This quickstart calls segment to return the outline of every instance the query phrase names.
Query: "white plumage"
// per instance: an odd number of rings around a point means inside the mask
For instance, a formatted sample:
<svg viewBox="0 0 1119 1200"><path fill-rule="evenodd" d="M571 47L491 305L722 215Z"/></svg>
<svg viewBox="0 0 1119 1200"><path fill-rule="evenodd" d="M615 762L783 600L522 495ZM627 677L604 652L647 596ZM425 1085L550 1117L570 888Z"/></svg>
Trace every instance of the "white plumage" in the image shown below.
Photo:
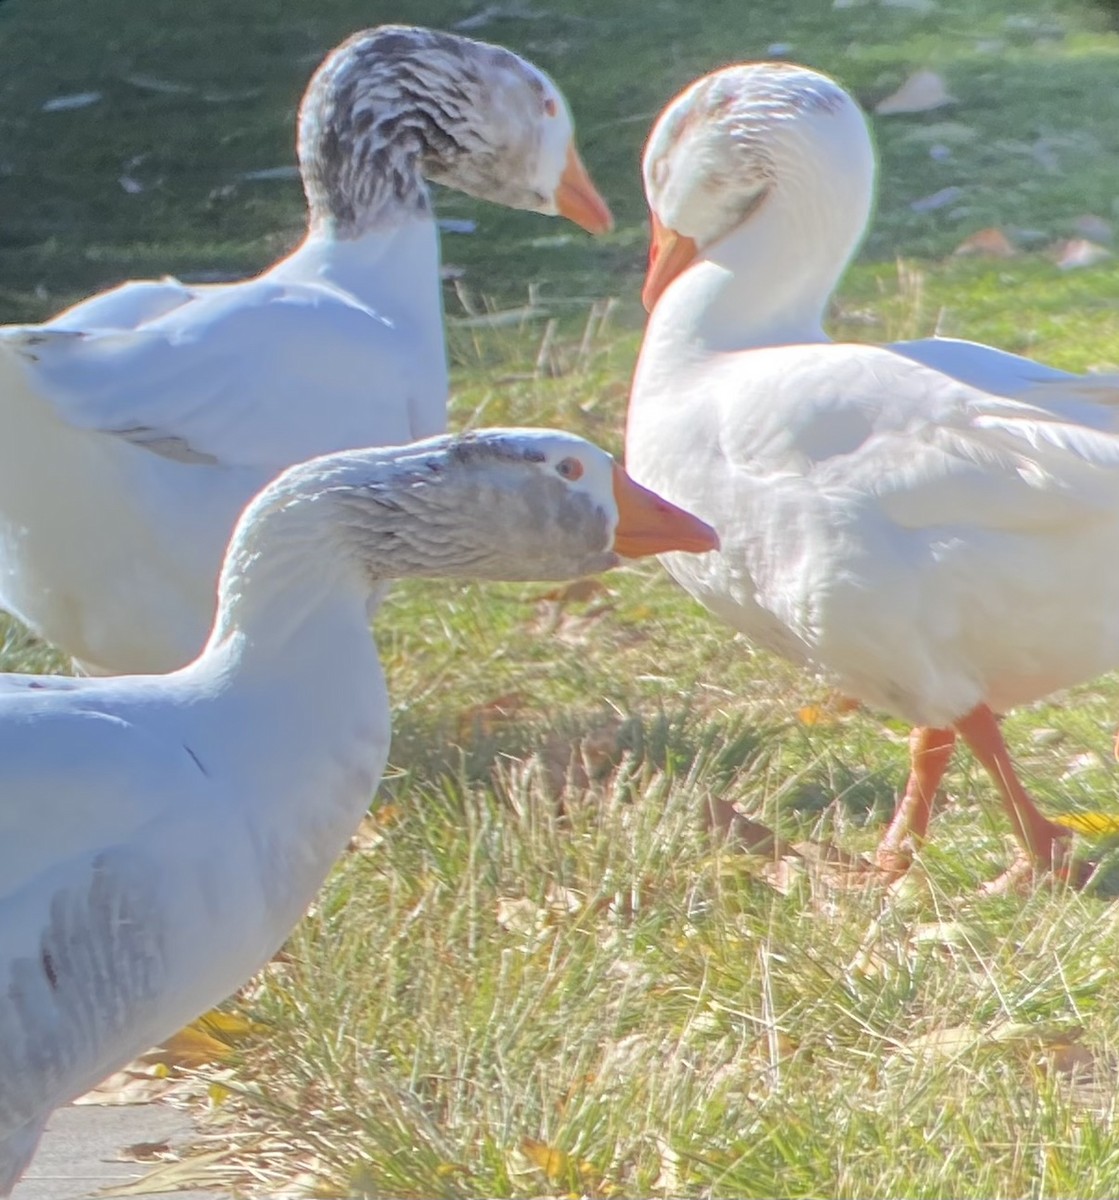
<svg viewBox="0 0 1119 1200"><path fill-rule="evenodd" d="M706 550L717 543L709 527L633 484L604 453L577 437L548 431L506 430L388 449L339 453L290 469L252 502L237 527L223 569L217 622L201 657L173 674L99 679L0 675L0 1166L0 1195L7 1195L27 1164L50 1112L226 996L273 954L303 911L365 811L384 767L390 736L388 696L368 627L367 607L380 581L396 576L566 579L607 569L620 559L672 548Z"/></svg>
<svg viewBox="0 0 1119 1200"><path fill-rule="evenodd" d="M1119 665L1119 380L1074 376L974 343L936 339L881 346L831 343L822 330L830 293L863 233L873 198L874 159L864 117L838 85L813 70L782 64L748 64L724 69L694 83L658 118L645 153L645 176L655 234L644 298L652 310L634 382L626 439L627 465L637 478L714 523L723 542L720 554L665 560L674 577L725 621L776 653L830 670L843 690L914 724L912 778L878 855L886 872L902 870L926 831L933 798L958 732L993 774L1030 867L1061 865L1067 833L1041 816L1017 780L993 715Z"/></svg>
<svg viewBox="0 0 1119 1200"><path fill-rule="evenodd" d="M217 573L232 526L247 500L286 465L347 447L403 443L445 428L447 383L437 236L425 177L500 203L567 214L597 232L609 227L610 215L575 154L570 114L556 86L533 66L504 49L427 30L387 26L357 34L330 54L312 78L301 107L298 149L309 206L309 232L297 250L257 278L238 284L187 286L173 279L129 283L76 305L44 325L0 328L0 602L90 671L168 671L198 653L213 616Z"/></svg>

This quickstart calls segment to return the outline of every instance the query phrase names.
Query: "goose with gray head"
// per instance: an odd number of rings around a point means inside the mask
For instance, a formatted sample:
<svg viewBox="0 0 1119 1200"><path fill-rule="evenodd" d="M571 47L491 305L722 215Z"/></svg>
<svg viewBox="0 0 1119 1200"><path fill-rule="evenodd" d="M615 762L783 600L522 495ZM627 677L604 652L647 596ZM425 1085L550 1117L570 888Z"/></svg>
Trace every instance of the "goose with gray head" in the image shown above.
<svg viewBox="0 0 1119 1200"><path fill-rule="evenodd" d="M496 430L456 439L438 438L400 448L343 452L291 468L251 502L233 535L221 576L217 621L199 658L172 674L101 679L0 675L0 1061L0 1195L7 1195L32 1155L49 1113L232 992L274 953L313 896L366 809L385 765L390 734L388 697L366 618L370 596L392 577L562 580L608 569L621 560L666 550L707 551L718 543L710 527L634 484L604 452L575 436L539 430Z"/></svg>
<svg viewBox="0 0 1119 1200"><path fill-rule="evenodd" d="M188 286L172 279L131 282L73 307L44 325L0 328L0 603L92 672L169 670L197 654L212 620L217 575L232 526L248 499L282 468L317 455L353 446L400 444L444 429L448 386L437 237L428 180L498 203L566 215L596 234L610 228L611 218L575 151L571 113L555 84L534 66L505 49L430 30L389 26L358 33L329 54L309 83L298 121L298 155L310 212L306 237L293 253L254 279L237 284Z"/></svg>
<svg viewBox="0 0 1119 1200"><path fill-rule="evenodd" d="M665 561L674 578L722 619L774 653L831 671L845 692L912 723L910 779L878 852L879 865L890 878L904 870L926 837L933 803L958 736L993 777L1022 853L998 887L1066 866L1069 832L1041 814L1016 775L995 715L1119 667L1119 380L1069 376L985 346L937 339L891 346L831 343L822 329L827 300L864 231L871 204L874 159L865 119L835 81L801 66L759 63L728 67L696 81L670 104L652 129L643 163L654 236L644 294L650 316L633 385L626 432L626 463L634 477L717 525L723 550L693 560L670 554Z"/></svg>

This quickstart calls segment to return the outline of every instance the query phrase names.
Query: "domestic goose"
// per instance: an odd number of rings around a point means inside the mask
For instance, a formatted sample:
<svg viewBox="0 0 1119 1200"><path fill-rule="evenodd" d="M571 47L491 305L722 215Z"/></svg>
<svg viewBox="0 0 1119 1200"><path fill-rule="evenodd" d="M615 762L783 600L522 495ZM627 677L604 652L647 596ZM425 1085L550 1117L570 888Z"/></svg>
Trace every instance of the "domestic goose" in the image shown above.
<svg viewBox="0 0 1119 1200"><path fill-rule="evenodd" d="M342 452L290 468L250 503L233 534L221 574L217 619L200 657L172 674L105 678L0 676L0 1195L7 1195L30 1159L50 1112L230 993L273 954L304 910L365 811L385 765L390 732L387 691L368 627L367 608L380 583L393 577L562 580L604 570L620 561L669 549L704 551L718 543L707 525L632 483L604 452L575 436L540 430L490 430L458 438L436 438L402 447Z"/></svg>
<svg viewBox="0 0 1119 1200"><path fill-rule="evenodd" d="M1010 817L1021 855L991 890L1067 865L1068 831L1041 814L1017 778L996 715L1119 666L1119 383L1114 379L1070 376L978 344L930 339L890 346L832 343L822 329L828 298L864 232L871 206L875 162L864 116L837 83L816 71L784 63L732 65L699 79L672 101L653 126L642 165L654 232L643 298L650 315L632 387L626 430L626 465L635 478L710 521L720 532L722 551L691 559L669 554L664 561L674 578L726 623L781 657L829 670L843 691L912 724L910 778L877 852L878 867L890 878L902 873L927 835L934 799L958 735L990 774Z"/></svg>
<svg viewBox="0 0 1119 1200"><path fill-rule="evenodd" d="M173 279L131 282L72 307L43 325L0 328L0 603L89 672L162 671L182 665L198 652L213 618L217 576L231 529L248 500L287 465L342 448L402 443L443 431L448 387L437 235L428 180L513 207L565 214L595 234L611 227L611 216L576 154L569 108L553 81L506 49L427 29L384 25L355 35L328 54L309 82L298 117L298 156L309 209L308 233L295 251L256 278L236 284L188 286Z"/></svg>

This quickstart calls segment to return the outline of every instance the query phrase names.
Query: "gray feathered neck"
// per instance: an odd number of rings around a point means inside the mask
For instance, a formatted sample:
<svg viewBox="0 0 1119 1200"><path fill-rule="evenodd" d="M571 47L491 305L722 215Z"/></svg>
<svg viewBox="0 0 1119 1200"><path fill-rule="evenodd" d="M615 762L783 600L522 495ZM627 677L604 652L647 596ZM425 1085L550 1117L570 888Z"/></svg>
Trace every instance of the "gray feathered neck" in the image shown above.
<svg viewBox="0 0 1119 1200"><path fill-rule="evenodd" d="M354 237L396 212L403 215L429 213L431 206L425 178L491 199L484 177L496 169L503 146L488 147L480 113L511 75L544 105L547 99L544 81L529 65L508 50L441 32L404 26L383 26L357 33L332 50L309 82L299 114L298 153L313 226L332 218L337 236Z"/></svg>

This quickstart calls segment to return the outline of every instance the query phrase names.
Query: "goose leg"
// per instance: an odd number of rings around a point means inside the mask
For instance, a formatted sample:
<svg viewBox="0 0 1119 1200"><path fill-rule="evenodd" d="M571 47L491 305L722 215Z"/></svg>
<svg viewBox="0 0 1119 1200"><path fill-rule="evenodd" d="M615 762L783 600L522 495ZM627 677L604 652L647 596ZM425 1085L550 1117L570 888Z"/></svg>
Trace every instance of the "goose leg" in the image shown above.
<svg viewBox="0 0 1119 1200"><path fill-rule="evenodd" d="M1014 834L1023 849L1020 859L1002 876L985 887L985 891L1001 891L1033 878L1037 870L1065 875L1068 843L1071 836L1068 830L1048 820L1037 808L1017 777L995 716L987 705L980 705L955 723L956 730L994 780L1009 816Z"/></svg>
<svg viewBox="0 0 1119 1200"><path fill-rule="evenodd" d="M950 728L917 727L911 731L909 740L911 767L905 791L898 803L890 823L879 843L875 856L877 869L890 880L900 877L910 866L914 851L925 839L938 788L951 758L957 733Z"/></svg>

